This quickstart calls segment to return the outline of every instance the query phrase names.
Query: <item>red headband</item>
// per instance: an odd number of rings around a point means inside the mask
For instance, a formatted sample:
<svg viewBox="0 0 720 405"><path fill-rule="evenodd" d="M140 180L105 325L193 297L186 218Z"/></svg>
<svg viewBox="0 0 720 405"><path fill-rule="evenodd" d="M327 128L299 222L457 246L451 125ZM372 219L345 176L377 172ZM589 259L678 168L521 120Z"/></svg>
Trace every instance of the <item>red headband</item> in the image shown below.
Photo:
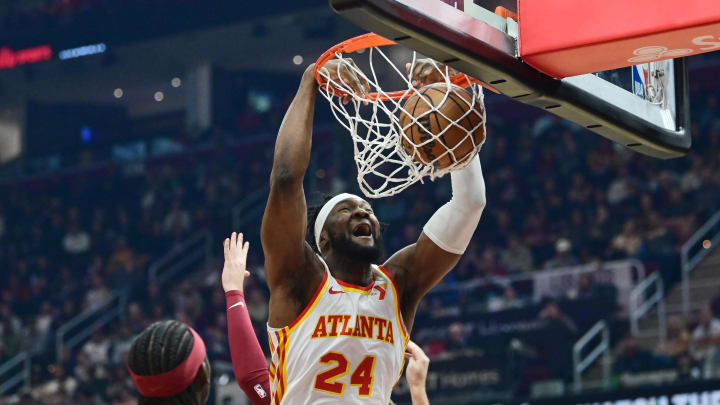
<svg viewBox="0 0 720 405"><path fill-rule="evenodd" d="M168 397L173 396L185 390L194 381L198 370L202 364L206 356L206 351L204 342L194 329L188 326L194 338L194 343L190 355L181 363L170 371L155 375L137 375L128 367L132 379L140 394L145 397Z"/></svg>

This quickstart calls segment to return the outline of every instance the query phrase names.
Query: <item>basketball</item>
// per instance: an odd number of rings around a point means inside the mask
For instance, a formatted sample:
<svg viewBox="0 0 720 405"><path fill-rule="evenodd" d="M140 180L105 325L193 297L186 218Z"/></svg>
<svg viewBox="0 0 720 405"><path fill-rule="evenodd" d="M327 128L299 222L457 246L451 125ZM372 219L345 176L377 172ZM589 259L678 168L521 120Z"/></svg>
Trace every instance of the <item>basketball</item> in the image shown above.
<svg viewBox="0 0 720 405"><path fill-rule="evenodd" d="M473 101L472 94L459 86L451 85L450 90L445 83L435 83L422 88L415 94L406 100L399 121L404 135L401 139L402 146L406 153L419 163L430 165L437 169L445 169L457 162L461 162L474 152L476 146L484 142L486 135L483 123L485 111L483 103L478 100Z"/></svg>

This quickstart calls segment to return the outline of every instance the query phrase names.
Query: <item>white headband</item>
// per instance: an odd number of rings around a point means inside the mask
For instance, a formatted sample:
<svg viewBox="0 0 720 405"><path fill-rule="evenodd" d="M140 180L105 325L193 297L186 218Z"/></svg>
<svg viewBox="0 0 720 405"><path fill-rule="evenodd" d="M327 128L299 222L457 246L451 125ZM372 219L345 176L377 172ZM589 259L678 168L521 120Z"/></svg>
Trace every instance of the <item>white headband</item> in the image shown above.
<svg viewBox="0 0 720 405"><path fill-rule="evenodd" d="M320 242L320 234L324 226L326 220L329 214L334 207L340 202L350 198L354 198L363 199L355 194L347 193L342 193L335 196L325 203L320 210L317 216L314 226L314 235L315 241L319 252L320 248L319 240Z"/></svg>

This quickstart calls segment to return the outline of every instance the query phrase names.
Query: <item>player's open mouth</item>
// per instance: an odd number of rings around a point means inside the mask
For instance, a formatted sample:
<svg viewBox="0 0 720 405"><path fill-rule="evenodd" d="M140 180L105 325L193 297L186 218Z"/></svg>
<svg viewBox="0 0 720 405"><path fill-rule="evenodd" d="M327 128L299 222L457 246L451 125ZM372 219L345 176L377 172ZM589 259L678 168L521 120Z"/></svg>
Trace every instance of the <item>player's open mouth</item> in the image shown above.
<svg viewBox="0 0 720 405"><path fill-rule="evenodd" d="M366 223L362 223L360 224L359 224L354 227L352 232L353 236L358 237L371 237L372 233L372 229L370 225Z"/></svg>

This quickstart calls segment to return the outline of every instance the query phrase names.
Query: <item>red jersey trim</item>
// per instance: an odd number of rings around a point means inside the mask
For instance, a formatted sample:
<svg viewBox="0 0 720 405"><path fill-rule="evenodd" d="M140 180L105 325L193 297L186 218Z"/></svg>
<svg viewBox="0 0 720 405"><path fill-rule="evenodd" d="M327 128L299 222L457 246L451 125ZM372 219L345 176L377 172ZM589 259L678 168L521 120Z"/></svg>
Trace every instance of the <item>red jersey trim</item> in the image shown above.
<svg viewBox="0 0 720 405"><path fill-rule="evenodd" d="M354 290L359 290L365 292L369 292L372 288L373 287L375 282L374 279L369 285L362 287L364 286L359 286L354 284L345 282L339 279L335 278L335 279L341 287L348 288Z"/></svg>
<svg viewBox="0 0 720 405"><path fill-rule="evenodd" d="M390 274L382 265L378 265L378 270L382 272L390 281L393 288L395 303L396 311L396 315L400 324L403 336L406 343L409 338L409 336L406 329L400 308L400 297L398 293L398 289L397 284L394 278Z"/></svg>

